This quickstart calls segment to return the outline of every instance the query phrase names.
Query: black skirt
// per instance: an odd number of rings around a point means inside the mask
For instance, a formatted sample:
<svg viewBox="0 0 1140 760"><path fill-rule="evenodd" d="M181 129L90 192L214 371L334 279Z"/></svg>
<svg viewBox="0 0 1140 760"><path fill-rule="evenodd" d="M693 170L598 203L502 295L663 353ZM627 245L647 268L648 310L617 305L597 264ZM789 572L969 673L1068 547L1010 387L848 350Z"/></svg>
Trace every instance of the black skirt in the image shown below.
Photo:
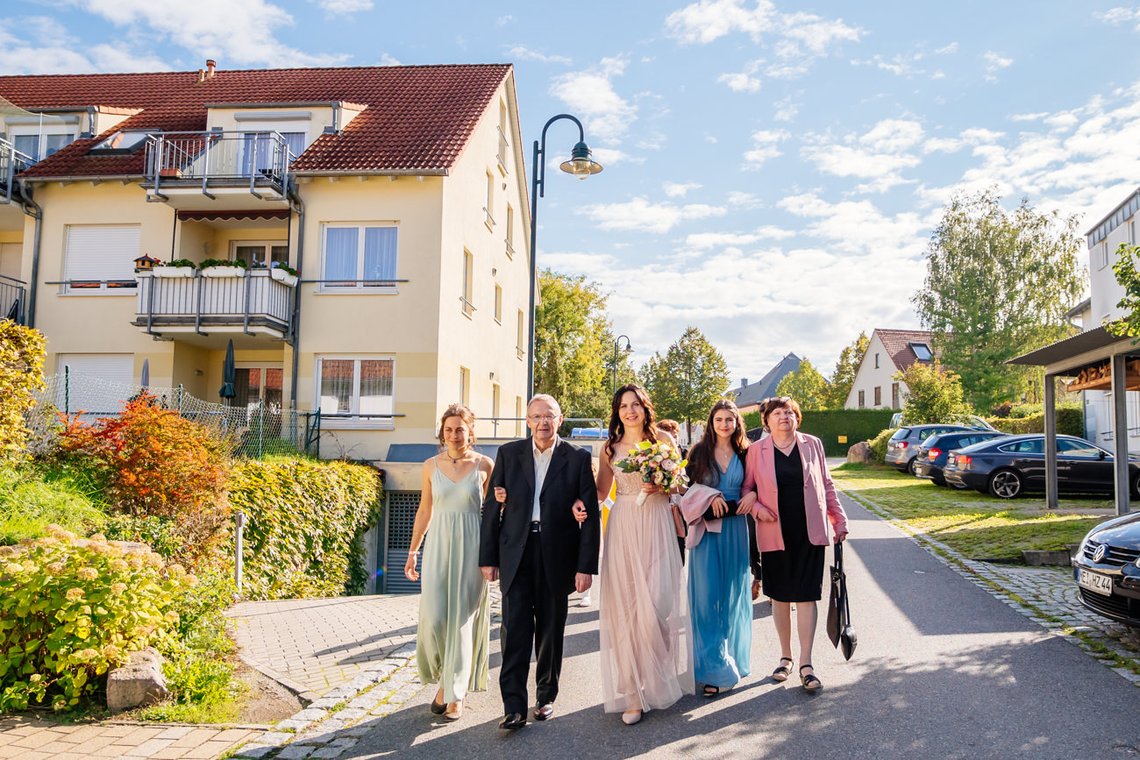
<svg viewBox="0 0 1140 760"><path fill-rule="evenodd" d="M761 552L762 580L764 594L774 600L787 603L797 602L820 601L822 594L822 585L825 561L825 547L810 543L807 530L805 505L803 497L804 485L802 464L797 445L787 456L773 446L774 453L780 527L785 550Z"/></svg>

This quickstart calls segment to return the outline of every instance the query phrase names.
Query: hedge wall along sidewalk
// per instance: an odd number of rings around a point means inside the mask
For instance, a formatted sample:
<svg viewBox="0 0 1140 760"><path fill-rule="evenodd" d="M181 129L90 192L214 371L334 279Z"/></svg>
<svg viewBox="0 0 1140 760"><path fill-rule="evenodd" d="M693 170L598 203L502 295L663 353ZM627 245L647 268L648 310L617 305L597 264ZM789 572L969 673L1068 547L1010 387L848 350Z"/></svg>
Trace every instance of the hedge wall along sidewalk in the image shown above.
<svg viewBox="0 0 1140 760"><path fill-rule="evenodd" d="M808 411L803 413L802 432L817 436L822 440L827 456L846 456L848 449L856 443L875 438L883 429L888 427L891 418L895 411L891 409L842 409L842 410ZM840 442L841 436L845 437L846 441Z"/></svg>
<svg viewBox="0 0 1140 760"><path fill-rule="evenodd" d="M359 536L379 518L382 486L379 472L371 467L340 462L275 457L242 462L234 467L230 478L229 497L232 509L243 511L247 517L244 554L244 590L247 598L257 600L341 595L352 578L351 568L359 561Z"/></svg>

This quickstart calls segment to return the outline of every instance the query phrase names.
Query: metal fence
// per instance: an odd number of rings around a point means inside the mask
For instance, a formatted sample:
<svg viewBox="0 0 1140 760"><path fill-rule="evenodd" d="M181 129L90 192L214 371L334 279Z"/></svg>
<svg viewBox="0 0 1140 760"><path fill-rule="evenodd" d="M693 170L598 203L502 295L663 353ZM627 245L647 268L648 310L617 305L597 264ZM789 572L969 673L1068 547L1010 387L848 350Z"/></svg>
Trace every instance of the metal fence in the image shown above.
<svg viewBox="0 0 1140 760"><path fill-rule="evenodd" d="M127 402L145 390L154 396L159 404L203 426L229 443L235 456L258 457L273 452L306 451L314 442L313 429L319 430L316 415L282 410L276 405L259 401L238 405L207 402L186 392L183 386L159 387L120 383L66 370L62 373L46 377L44 389L36 393L37 403L25 416L32 432L31 447L35 452L45 451L51 446L60 428L59 412L91 423L98 418L118 416Z"/></svg>

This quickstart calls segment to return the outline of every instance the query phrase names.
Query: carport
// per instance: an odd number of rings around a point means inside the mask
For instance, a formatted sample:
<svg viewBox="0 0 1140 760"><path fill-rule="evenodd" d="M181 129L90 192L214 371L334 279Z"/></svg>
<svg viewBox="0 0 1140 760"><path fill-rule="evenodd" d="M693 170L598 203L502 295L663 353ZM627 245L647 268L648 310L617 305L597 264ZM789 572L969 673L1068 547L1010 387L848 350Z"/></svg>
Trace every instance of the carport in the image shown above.
<svg viewBox="0 0 1140 760"><path fill-rule="evenodd" d="M1112 416L1111 424L1114 458L1116 511L1118 515L1128 514L1130 497L1126 390L1140 390L1140 348L1132 337L1121 338L1111 334L1102 326L1008 360L1009 364L1039 366L1045 369L1044 400L1045 414L1046 508L1055 509L1058 505L1055 378L1077 378L1069 387L1072 391L1103 390L1111 392Z"/></svg>

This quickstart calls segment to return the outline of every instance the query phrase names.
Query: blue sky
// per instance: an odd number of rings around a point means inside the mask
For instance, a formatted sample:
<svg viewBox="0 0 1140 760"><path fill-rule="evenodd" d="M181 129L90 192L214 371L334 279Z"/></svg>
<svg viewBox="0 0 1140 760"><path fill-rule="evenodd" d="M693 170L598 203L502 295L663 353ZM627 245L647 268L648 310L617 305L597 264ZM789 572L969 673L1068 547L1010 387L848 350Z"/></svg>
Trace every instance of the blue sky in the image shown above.
<svg viewBox="0 0 1140 760"><path fill-rule="evenodd" d="M1140 7L1110 2L810 2L733 0L550 3L216 0L27 0L0 22L0 71L7 73L187 70L214 56L222 69L294 66L512 62L515 66L526 155L547 117L567 110L581 117L604 172L584 183L552 171L539 210L539 266L586 275L609 293L614 328L632 339L637 364L696 324L724 352L734 377L756 379L789 351L808 358L828 374L840 349L864 330L920 326L909 299L924 279L923 253L945 202L955 191L996 186L1011 207L1025 196L1036 206L1080 217L1083 232L1140 184ZM558 161L577 139L572 124L551 127L547 154Z"/></svg>

